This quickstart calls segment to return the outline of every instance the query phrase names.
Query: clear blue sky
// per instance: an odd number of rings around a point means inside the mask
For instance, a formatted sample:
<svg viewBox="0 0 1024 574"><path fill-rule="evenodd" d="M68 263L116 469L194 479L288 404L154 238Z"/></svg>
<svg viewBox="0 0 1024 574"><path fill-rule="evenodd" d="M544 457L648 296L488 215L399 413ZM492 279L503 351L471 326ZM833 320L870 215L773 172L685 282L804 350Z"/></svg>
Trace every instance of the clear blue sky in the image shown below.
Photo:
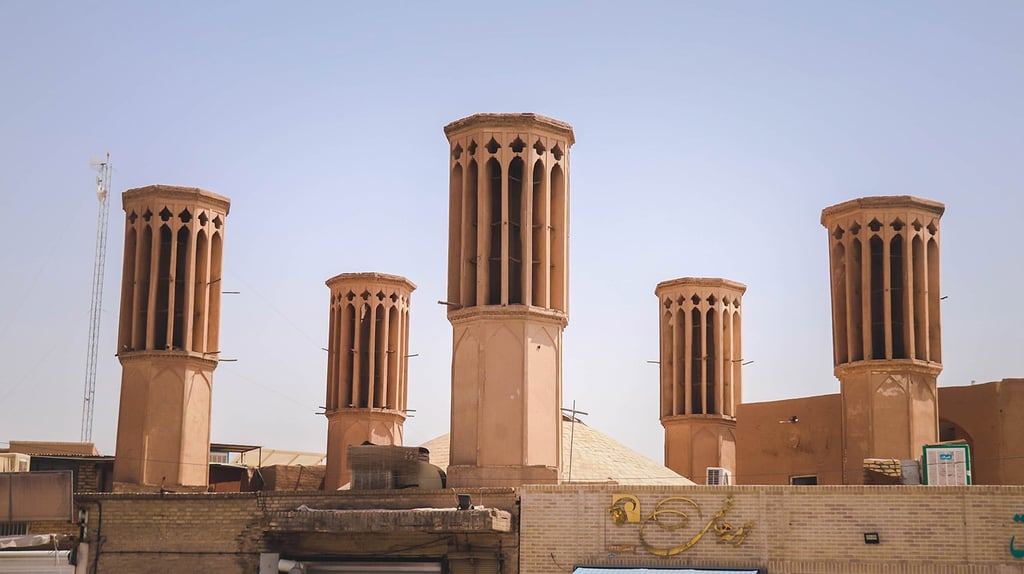
<svg viewBox="0 0 1024 574"><path fill-rule="evenodd" d="M109 151L115 164L94 437L102 453L113 454L120 375L115 349L123 223L119 192L155 182L202 187L232 198L225 248L225 290L222 319L222 355L239 361L220 365L214 379L213 440L313 451L325 449L326 423L314 414L324 402L329 277L342 272L377 271L404 275L420 286L413 296L409 404L419 412L405 424L407 443L416 444L448 431L451 330L441 306L446 281L447 147L442 125L475 112L531 111L568 121L575 127L571 189L571 316L564 343L564 400L590 413L587 423L660 462L663 442L657 402L657 316L656 283L681 276L725 277L748 284L744 305L744 400L757 401L839 392L832 370L826 231L818 224L821 208L859 196L911 194L945 202L942 261L944 370L939 384L959 385L1024 375L1021 229L1024 207L1024 2L545 2L541 3L341 2L18 2L0 0L0 359L0 440L78 440L80 428L97 208L90 159Z"/></svg>

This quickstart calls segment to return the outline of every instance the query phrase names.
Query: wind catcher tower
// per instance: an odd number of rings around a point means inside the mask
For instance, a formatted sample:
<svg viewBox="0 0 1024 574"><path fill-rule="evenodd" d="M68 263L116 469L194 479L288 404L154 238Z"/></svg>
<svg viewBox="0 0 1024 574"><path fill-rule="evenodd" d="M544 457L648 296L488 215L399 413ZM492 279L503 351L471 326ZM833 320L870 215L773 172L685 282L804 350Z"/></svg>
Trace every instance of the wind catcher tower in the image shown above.
<svg viewBox="0 0 1024 574"><path fill-rule="evenodd" d="M840 380L843 415L843 483L858 484L863 480L863 458L918 459L923 445L938 440L938 412L936 380L941 368L940 279L939 273L940 223L945 205L935 201L908 196L858 198L823 209L821 221L829 233L835 377Z"/></svg>
<svg viewBox="0 0 1024 574"><path fill-rule="evenodd" d="M368 442L378 445L402 445L407 406L408 347L410 298L415 285L403 277L378 273L348 273L335 276L326 282L331 294L328 357L328 373L326 412L328 423L326 490L334 490L349 482L348 447Z"/></svg>
<svg viewBox="0 0 1024 574"><path fill-rule="evenodd" d="M445 126L449 147L449 228L448 317L453 327L451 435L449 478L450 486L513 486L528 483L556 483L559 478L561 430L561 369L562 333L568 321L569 147L575 142L571 125L535 114L476 114Z"/></svg>
<svg viewBox="0 0 1024 574"><path fill-rule="evenodd" d="M719 278L681 278L658 283L655 292L659 300L660 339L661 421L665 431L665 465L699 484L707 481L709 468L716 469L720 480L736 471L736 406L740 404L742 387L741 300L746 288L743 284Z"/></svg>
<svg viewBox="0 0 1024 574"><path fill-rule="evenodd" d="M114 473L114 482L157 488L204 488L208 483L212 375L218 361L223 244L226 218L230 205L228 198L197 188L154 185L125 191L122 196L126 220L118 351L122 374Z"/></svg>

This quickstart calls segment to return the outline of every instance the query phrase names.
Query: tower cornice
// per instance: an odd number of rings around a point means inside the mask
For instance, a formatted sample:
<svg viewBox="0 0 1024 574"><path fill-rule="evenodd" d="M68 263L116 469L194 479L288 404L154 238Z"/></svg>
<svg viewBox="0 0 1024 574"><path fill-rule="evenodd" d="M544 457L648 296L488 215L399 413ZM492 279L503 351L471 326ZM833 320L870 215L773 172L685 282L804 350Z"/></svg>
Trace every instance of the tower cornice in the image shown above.
<svg viewBox="0 0 1024 574"><path fill-rule="evenodd" d="M654 292L659 295L663 292L678 287L690 287L713 288L718 289L723 288L737 291L741 294L745 293L746 285L735 281L721 278L685 277L665 281L658 283Z"/></svg>
<svg viewBox="0 0 1024 574"><path fill-rule="evenodd" d="M548 131L553 131L566 138L570 145L574 144L574 134L572 126L568 123L545 116L533 113L479 113L451 122L443 128L446 136L450 138L455 134L479 128L489 128L504 127L525 129L538 128Z"/></svg>
<svg viewBox="0 0 1024 574"><path fill-rule="evenodd" d="M196 366L212 369L216 368L219 362L214 353L197 353L176 349L172 350L150 350L128 351L122 352L117 355L122 365L136 361L169 362L186 361Z"/></svg>
<svg viewBox="0 0 1024 574"><path fill-rule="evenodd" d="M221 209L227 216L230 206L230 199L226 197L200 188L159 184L155 184L127 190L122 193L122 205L125 206L135 199L150 200L158 198L208 204L215 208Z"/></svg>
<svg viewBox="0 0 1024 574"><path fill-rule="evenodd" d="M936 378L943 368L941 363L912 359L870 359L841 364L834 368L834 375L841 380L846 377L870 373L913 372Z"/></svg>
<svg viewBox="0 0 1024 574"><path fill-rule="evenodd" d="M557 324L564 328L568 322L568 317L566 313L548 308L524 305L486 305L469 307L448 312L448 320L454 324L482 318L487 319L523 319L544 321Z"/></svg>
<svg viewBox="0 0 1024 574"><path fill-rule="evenodd" d="M411 291L415 290L417 286L407 278L401 276L376 272L350 272L338 274L326 280L325 284L329 287L336 283L350 281L354 281L362 283L386 283L404 287Z"/></svg>
<svg viewBox="0 0 1024 574"><path fill-rule="evenodd" d="M861 210L873 210L906 209L926 211L940 217L944 213L945 207L943 203L937 201L906 195L899 196L869 196L846 201L823 209L821 216L821 225L828 227L829 222L836 218Z"/></svg>

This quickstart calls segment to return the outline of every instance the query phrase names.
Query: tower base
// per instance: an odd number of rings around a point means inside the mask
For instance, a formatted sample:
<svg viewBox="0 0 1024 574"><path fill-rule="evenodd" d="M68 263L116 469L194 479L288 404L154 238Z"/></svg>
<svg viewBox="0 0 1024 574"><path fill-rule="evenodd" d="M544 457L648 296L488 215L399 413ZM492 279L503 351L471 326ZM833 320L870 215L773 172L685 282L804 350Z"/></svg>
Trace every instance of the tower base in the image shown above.
<svg viewBox="0 0 1024 574"><path fill-rule="evenodd" d="M941 368L939 364L907 359L903 360L887 360L882 365L869 360L838 366L834 371L841 384L844 437L843 452L844 484L863 484L863 462L865 458L919 459L922 445L938 441L938 412L936 380Z"/></svg>
<svg viewBox="0 0 1024 574"><path fill-rule="evenodd" d="M665 432L665 466L699 484L705 484L707 467L724 468L734 474L736 469L736 456L735 419L718 415L686 415L661 418Z"/></svg>
<svg viewBox="0 0 1024 574"><path fill-rule="evenodd" d="M559 484L559 471L558 467L538 466L473 466L459 465L447 467L447 486L456 488L465 487L516 487L528 484Z"/></svg>
<svg viewBox="0 0 1024 574"><path fill-rule="evenodd" d="M173 490L188 490L208 485L212 375L218 361L183 352L143 352L121 354L122 376L113 482Z"/></svg>
<svg viewBox="0 0 1024 574"><path fill-rule="evenodd" d="M350 482L351 476L348 459L348 446L359 445L368 442L377 445L403 446L403 427L405 416L397 411L376 409L340 409L326 414L328 422L327 465L324 490L335 490Z"/></svg>
<svg viewBox="0 0 1024 574"><path fill-rule="evenodd" d="M564 313L526 306L476 307L449 313L454 333L452 373L452 422L450 452L449 481L454 486L516 486L529 483L557 483L561 452L561 341L566 319Z"/></svg>

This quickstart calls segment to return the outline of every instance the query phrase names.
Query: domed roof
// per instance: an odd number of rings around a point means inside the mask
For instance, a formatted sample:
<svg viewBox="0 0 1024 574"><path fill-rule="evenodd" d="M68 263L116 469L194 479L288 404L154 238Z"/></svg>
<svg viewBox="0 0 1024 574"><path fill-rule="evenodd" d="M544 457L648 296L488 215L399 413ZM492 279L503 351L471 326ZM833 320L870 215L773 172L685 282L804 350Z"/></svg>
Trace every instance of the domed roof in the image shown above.
<svg viewBox="0 0 1024 574"><path fill-rule="evenodd" d="M577 420L574 424L571 418L563 417L562 428L562 454L561 479L563 483L609 483L631 485L691 485L695 483L664 466L636 452L608 436ZM449 434L444 434L420 445L430 451L430 463L446 470L449 464ZM572 447L571 473L570 477L570 442Z"/></svg>

